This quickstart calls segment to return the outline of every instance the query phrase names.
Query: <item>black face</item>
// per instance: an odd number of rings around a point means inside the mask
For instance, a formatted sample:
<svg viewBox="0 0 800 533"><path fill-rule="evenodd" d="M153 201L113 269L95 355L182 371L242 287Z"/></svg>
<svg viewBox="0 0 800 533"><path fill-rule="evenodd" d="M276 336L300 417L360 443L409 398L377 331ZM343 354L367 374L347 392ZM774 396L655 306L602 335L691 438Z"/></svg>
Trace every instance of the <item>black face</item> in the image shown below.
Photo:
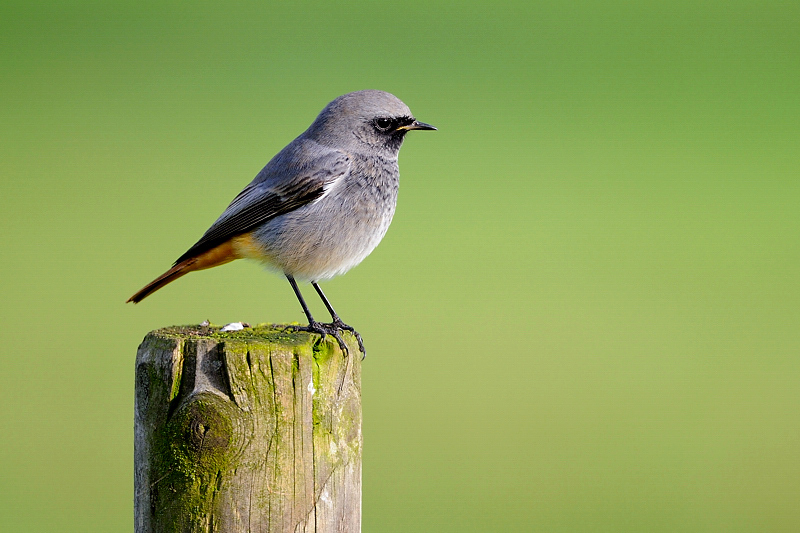
<svg viewBox="0 0 800 533"><path fill-rule="evenodd" d="M377 132L383 134L399 133L404 134L407 130L402 130L398 131L398 128L412 124L416 120L412 117L408 116L403 116L399 117L377 117L373 119L372 123Z"/></svg>

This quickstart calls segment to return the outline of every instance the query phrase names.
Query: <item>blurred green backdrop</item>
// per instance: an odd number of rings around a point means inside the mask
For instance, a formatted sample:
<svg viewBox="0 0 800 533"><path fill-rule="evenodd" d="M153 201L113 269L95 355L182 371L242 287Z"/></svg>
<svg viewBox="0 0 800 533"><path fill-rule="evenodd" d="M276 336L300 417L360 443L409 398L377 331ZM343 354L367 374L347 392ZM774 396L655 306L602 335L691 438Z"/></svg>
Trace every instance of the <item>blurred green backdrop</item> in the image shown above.
<svg viewBox="0 0 800 533"><path fill-rule="evenodd" d="M347 91L374 87L395 93L439 132L411 135L401 153L402 184L398 212L384 243L358 268L324 286L341 315L364 334L370 354L364 365L364 530L370 532L575 531L799 531L800 515L800 4L794 2L451 2L343 3L5 2L0 6L0 171L2 175L0 413L0 531L132 531L132 445L133 365L137 345L149 330L176 323L303 320L287 282L246 261L190 275L137 306L122 303L190 246L269 158L304 129L328 101Z"/></svg>

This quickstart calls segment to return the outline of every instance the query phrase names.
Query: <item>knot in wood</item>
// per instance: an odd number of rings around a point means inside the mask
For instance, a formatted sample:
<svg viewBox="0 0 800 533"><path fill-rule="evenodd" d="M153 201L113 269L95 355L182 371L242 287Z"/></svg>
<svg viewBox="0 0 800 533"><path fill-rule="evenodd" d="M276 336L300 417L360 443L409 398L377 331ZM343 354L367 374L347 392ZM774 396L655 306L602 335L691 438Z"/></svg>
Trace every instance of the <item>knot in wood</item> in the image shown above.
<svg viewBox="0 0 800 533"><path fill-rule="evenodd" d="M203 394L194 395L186 404L175 413L174 420L180 427L180 431L184 436L184 440L192 451L198 454L200 460L214 456L224 455L230 448L234 430L229 407L229 402L212 394Z"/></svg>

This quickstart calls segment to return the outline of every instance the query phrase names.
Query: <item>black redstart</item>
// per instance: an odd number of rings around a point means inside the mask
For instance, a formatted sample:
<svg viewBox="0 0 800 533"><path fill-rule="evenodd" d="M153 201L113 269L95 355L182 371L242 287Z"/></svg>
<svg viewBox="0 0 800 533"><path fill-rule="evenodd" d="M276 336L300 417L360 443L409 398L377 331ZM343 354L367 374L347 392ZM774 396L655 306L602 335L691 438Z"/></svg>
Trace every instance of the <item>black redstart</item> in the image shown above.
<svg viewBox="0 0 800 533"><path fill-rule="evenodd" d="M363 342L359 333L340 319L317 283L343 273L360 263L380 242L387 230L395 210L399 181L398 154L406 133L411 130L436 130L433 126L417 121L403 102L391 94L373 89L341 95L326 106L308 129L277 154L233 201L205 234L164 273L131 297L128 302L138 302L167 284L190 272L218 266L239 258L255 259L284 274L291 285L309 322L308 326L295 329L334 336L345 352L346 348L340 333L343 329L353 332L364 354ZM332 317L331 324L315 321L297 286L296 278L311 283Z"/></svg>

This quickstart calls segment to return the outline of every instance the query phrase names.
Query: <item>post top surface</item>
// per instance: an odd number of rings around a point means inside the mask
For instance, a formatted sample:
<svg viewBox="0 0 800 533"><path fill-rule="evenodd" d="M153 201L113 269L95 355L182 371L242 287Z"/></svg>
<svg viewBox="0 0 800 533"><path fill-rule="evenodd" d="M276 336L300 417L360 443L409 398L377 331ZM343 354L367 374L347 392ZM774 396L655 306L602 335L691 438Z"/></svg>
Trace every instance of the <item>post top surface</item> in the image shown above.
<svg viewBox="0 0 800 533"><path fill-rule="evenodd" d="M314 336L306 332L287 329L288 324L275 324L265 323L252 326L246 325L242 329L225 331L222 325L203 323L205 324L183 325L170 326L151 331L150 335L169 338L192 339L206 339L220 341L258 341L285 344L304 344L310 341Z"/></svg>

